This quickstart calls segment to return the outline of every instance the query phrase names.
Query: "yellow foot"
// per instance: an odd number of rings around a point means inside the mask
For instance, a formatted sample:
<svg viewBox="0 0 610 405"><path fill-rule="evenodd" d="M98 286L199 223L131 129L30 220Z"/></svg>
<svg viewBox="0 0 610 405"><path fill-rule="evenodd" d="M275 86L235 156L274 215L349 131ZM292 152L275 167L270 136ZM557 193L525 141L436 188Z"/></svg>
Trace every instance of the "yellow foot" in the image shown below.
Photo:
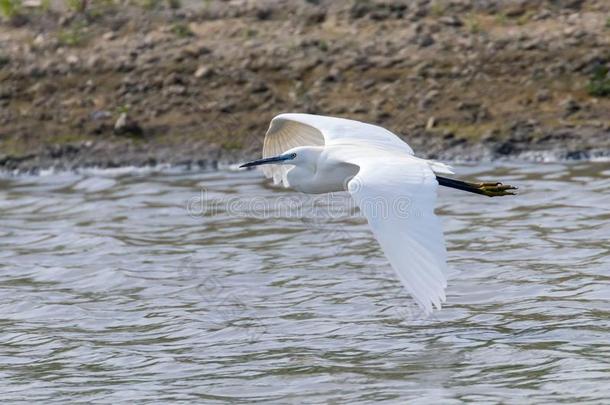
<svg viewBox="0 0 610 405"><path fill-rule="evenodd" d="M510 185L505 185L499 182L494 183L478 183L474 185L482 192L482 194L490 197L510 195L515 195L515 193L507 190L515 190L518 188Z"/></svg>

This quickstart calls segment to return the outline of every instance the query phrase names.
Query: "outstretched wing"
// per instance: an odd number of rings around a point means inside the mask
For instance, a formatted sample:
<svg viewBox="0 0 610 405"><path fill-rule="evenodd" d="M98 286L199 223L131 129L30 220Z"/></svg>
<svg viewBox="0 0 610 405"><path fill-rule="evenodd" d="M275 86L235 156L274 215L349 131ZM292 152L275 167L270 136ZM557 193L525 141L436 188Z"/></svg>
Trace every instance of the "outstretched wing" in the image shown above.
<svg viewBox="0 0 610 405"><path fill-rule="evenodd" d="M434 211L438 183L430 166L423 161L410 156L381 159L377 157L364 158L349 159L360 166L360 171L348 184L348 190L367 219L377 240L393 268L406 288L426 314L431 313L434 305L438 310L445 300L446 276L446 252L441 223Z"/></svg>
<svg viewBox="0 0 610 405"><path fill-rule="evenodd" d="M279 114L273 119L265 136L263 148L263 157L276 156L292 148L300 146L320 146L345 143L352 145L356 143L364 143L366 147L393 151L413 156L412 148L391 132L381 127L353 120L332 117L295 113ZM278 165L266 165L261 167L266 176L273 178L275 184L279 184L284 179L290 167Z"/></svg>

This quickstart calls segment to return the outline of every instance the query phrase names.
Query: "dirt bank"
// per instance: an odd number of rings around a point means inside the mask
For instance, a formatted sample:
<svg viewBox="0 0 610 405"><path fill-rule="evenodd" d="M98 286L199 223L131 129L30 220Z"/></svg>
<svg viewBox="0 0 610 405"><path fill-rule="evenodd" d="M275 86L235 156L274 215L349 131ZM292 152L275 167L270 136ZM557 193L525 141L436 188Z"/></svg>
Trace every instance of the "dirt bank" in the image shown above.
<svg viewBox="0 0 610 405"><path fill-rule="evenodd" d="M217 1L178 4L154 3L149 8L94 1L83 11L25 9L5 18L0 27L0 167L10 170L33 170L43 167L109 166L172 163L209 165L258 155L269 120L280 112L294 111L342 116L380 124L403 136L419 155L441 159L539 158L543 156L573 159L610 156L610 3L604 0L502 1Z"/></svg>

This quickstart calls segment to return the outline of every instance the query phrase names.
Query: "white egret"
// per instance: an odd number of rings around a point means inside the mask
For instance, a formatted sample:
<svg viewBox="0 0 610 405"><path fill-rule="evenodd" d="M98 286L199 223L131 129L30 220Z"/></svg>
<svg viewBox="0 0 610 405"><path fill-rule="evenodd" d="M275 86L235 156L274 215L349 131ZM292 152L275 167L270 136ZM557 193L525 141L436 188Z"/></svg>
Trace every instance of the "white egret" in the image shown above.
<svg viewBox="0 0 610 405"><path fill-rule="evenodd" d="M514 187L500 183L470 183L438 176L434 173L453 174L451 167L445 164L415 157L412 148L390 131L378 126L347 119L306 114L289 113L276 116L272 121L264 139L263 158L241 165L247 167L263 165L262 171L275 182L302 192L316 194L348 190L366 218L384 253L405 287L426 314L430 314L435 306L438 310L446 299L446 252L441 223L434 213L437 185L441 185L488 196L508 195Z"/></svg>

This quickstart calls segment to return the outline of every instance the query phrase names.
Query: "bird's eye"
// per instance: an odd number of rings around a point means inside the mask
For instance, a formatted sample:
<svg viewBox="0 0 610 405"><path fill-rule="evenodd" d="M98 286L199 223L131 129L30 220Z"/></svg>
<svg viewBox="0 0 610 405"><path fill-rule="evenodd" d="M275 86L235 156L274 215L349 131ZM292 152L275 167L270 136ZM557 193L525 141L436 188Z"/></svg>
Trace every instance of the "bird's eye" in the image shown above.
<svg viewBox="0 0 610 405"><path fill-rule="evenodd" d="M297 154L295 153L293 153L290 155L292 159L296 158Z"/></svg>

